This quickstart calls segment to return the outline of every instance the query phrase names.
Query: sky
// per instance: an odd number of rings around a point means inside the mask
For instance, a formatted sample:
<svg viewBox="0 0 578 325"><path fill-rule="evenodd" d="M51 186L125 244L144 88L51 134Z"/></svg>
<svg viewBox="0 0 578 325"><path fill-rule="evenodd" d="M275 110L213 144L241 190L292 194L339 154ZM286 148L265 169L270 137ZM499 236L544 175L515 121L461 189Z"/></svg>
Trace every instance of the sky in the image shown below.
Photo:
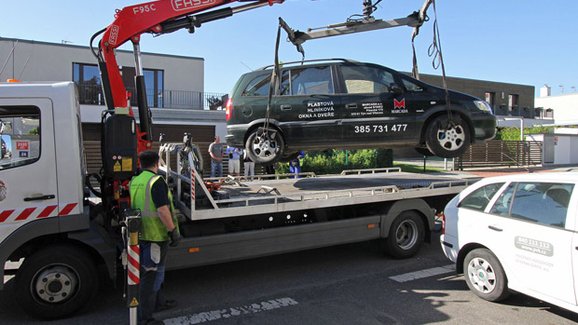
<svg viewBox="0 0 578 325"><path fill-rule="evenodd" d="M436 0L438 25L447 76L515 83L536 86L536 95L544 84L551 86L553 95L576 92L578 87L578 27L576 16L578 0ZM283 4L247 11L222 20L207 23L191 34L184 30L161 36L143 35L141 42L141 51L205 58L205 91L225 93L230 91L241 74L273 63L278 17L282 17L294 29L302 30L343 22L352 15L361 13L363 0L286 0ZM115 9L139 3L138 0L111 0L89 1L67 0L41 0L15 1L3 0L0 16L0 37L82 45L88 45L90 37L113 21ZM304 44L307 59L330 58L344 58L380 64L401 71L412 71L411 27L395 28L310 41ZM441 75L441 71L432 68L432 60L428 55L428 47L432 44L434 12L431 6L428 11L430 20L424 24L416 41L419 69L421 73ZM404 17L421 7L423 0L383 0L374 14L374 18L386 20ZM279 51L281 62L300 61L301 55L283 38ZM188 90L184 84L181 90Z"/></svg>

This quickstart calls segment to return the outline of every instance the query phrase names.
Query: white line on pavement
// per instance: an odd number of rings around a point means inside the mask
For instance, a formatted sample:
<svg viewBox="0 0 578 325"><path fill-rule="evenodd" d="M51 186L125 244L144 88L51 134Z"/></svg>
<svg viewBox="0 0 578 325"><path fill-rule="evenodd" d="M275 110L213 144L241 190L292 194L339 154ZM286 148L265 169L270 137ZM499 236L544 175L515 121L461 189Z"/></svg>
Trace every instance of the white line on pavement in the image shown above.
<svg viewBox="0 0 578 325"><path fill-rule="evenodd" d="M168 325L186 325L197 324L244 315L256 313L297 305L299 303L291 298L286 297L284 298L280 298L247 305L223 309L204 312L167 319L163 322Z"/></svg>
<svg viewBox="0 0 578 325"><path fill-rule="evenodd" d="M438 275L453 272L455 271L455 264L449 265L422 270L403 274L389 277L390 279L401 283L420 279Z"/></svg>

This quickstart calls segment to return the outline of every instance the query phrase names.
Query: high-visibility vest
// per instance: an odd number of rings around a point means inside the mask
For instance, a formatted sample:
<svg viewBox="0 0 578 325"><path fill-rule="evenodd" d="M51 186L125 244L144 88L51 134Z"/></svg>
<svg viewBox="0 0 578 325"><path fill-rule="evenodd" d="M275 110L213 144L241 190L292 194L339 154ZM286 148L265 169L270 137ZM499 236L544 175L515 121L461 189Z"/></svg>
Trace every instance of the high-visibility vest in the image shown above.
<svg viewBox="0 0 578 325"><path fill-rule="evenodd" d="M131 180L129 188L131 200L131 205L133 209L139 209L141 212L141 231L139 237L141 240L157 242L168 241L169 239L167 228L162 222L152 199L151 189L154 183L163 177L147 170L145 170ZM174 209L172 195L169 189L168 196L170 204L170 209L175 226L178 227L177 221L173 213Z"/></svg>

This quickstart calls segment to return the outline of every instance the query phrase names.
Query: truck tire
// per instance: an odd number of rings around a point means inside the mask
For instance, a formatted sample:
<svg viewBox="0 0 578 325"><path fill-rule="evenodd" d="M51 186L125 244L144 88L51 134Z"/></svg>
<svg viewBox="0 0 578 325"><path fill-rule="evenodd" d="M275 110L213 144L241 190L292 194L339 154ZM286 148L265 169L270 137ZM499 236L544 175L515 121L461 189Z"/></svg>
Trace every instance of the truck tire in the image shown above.
<svg viewBox="0 0 578 325"><path fill-rule="evenodd" d="M15 278L16 299L25 311L31 315L43 319L53 319L65 317L88 305L96 293L98 286L98 276L95 264L86 253L77 248L61 245L43 249L25 259Z"/></svg>
<svg viewBox="0 0 578 325"><path fill-rule="evenodd" d="M509 296L508 281L505 273L500 263L493 253L489 250L484 248L479 248L471 251L467 254L463 262L464 276L467 285L472 292L484 300L495 302L502 300Z"/></svg>
<svg viewBox="0 0 578 325"><path fill-rule="evenodd" d="M425 228L422 219L416 212L410 211L406 211L399 214L393 222L390 227L388 236L385 241L386 251L389 255L395 258L407 258L416 254L420 248L425 236Z"/></svg>

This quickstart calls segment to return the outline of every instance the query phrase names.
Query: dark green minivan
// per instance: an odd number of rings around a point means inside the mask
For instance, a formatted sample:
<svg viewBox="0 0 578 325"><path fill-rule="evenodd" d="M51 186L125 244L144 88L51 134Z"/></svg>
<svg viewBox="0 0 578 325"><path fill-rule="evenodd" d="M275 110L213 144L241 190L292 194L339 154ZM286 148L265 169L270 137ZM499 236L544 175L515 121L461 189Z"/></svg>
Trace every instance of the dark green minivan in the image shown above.
<svg viewBox="0 0 578 325"><path fill-rule="evenodd" d="M410 146L424 154L448 158L459 157L473 142L493 139L496 131L496 120L489 104L482 100L465 94L449 91L450 106L446 105L446 94L444 90L427 84L391 69L379 65L339 59L284 64L280 71L280 84L274 92L269 110L267 112L271 73L271 66L242 75L230 95L226 108L227 130L227 145L237 147L245 147L250 158L257 163L270 163L290 157L300 150L351 149Z"/></svg>

